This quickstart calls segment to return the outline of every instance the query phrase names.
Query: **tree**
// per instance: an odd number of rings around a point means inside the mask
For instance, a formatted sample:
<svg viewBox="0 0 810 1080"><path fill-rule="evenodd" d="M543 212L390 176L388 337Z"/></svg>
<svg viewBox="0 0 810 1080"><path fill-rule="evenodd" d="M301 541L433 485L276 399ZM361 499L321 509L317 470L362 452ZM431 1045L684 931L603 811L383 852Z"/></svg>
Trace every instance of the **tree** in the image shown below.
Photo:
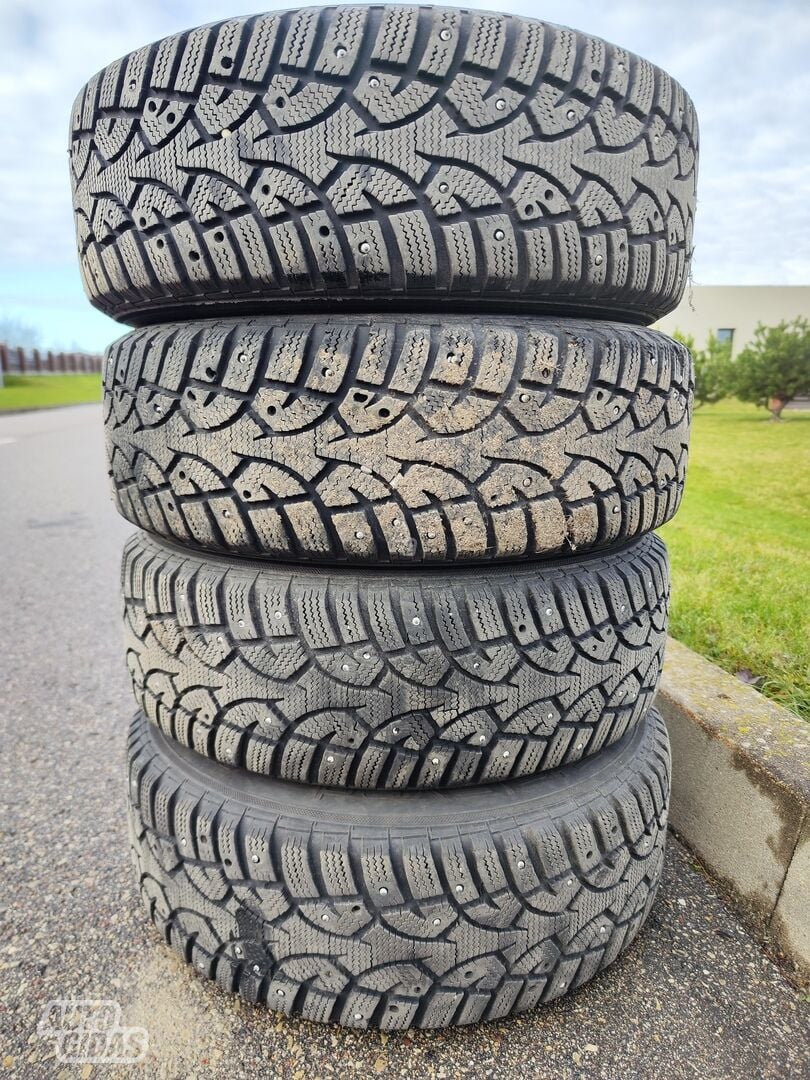
<svg viewBox="0 0 810 1080"><path fill-rule="evenodd" d="M740 399L770 409L774 420L778 420L784 407L797 396L810 394L810 324L805 318L797 318L790 322L782 322L770 328L758 323L753 339L739 355L733 367L733 391Z"/></svg>
<svg viewBox="0 0 810 1080"><path fill-rule="evenodd" d="M695 389L694 400L696 406L708 403L713 404L731 395L733 391L731 352L731 342L720 342L712 331L703 350L696 349L694 338L676 331L673 336L687 347L692 355L695 377Z"/></svg>

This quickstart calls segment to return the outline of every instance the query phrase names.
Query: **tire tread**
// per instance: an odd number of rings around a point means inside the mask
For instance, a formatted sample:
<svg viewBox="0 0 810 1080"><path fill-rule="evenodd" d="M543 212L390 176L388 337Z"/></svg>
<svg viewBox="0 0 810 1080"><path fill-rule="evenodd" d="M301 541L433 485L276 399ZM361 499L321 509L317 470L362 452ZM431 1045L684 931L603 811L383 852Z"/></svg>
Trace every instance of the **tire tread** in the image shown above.
<svg viewBox="0 0 810 1080"><path fill-rule="evenodd" d="M324 795L316 817L300 818L276 786L273 803L241 794L237 800L224 767L220 785L207 784L167 749L141 716L132 723L129 753L131 836L144 907L166 941L202 974L249 999L285 1013L362 1028L441 1027L493 1019L534 1007L582 985L626 949L649 914L662 868L669 786L669 751L664 724L653 709L642 733L622 750L612 774L583 799L573 766L553 797L538 798L539 782L525 781L504 794L501 806L475 806L475 795L463 795L464 813L457 819L445 800L436 814L427 795L422 818L410 817L398 825L348 819Z"/></svg>
<svg viewBox="0 0 810 1080"><path fill-rule="evenodd" d="M658 537L648 536L620 550L579 560L475 572L390 574L243 564L187 553L137 533L125 547L122 569L127 657L136 703L167 737L220 762L289 781L322 786L389 789L466 786L515 778L571 764L618 741L639 722L655 695L665 648L669 583L666 550Z"/></svg>
<svg viewBox="0 0 810 1080"><path fill-rule="evenodd" d="M677 306L688 274L692 246L698 133L693 104L673 78L643 59L586 34L524 18L426 6L415 9L375 5L293 11L236 19L170 36L117 61L87 83L72 113L71 173L80 261L88 296L103 312L134 323L239 305L404 304L417 309L439 301L481 311L481 305L603 314L621 311L634 320L651 321Z"/></svg>

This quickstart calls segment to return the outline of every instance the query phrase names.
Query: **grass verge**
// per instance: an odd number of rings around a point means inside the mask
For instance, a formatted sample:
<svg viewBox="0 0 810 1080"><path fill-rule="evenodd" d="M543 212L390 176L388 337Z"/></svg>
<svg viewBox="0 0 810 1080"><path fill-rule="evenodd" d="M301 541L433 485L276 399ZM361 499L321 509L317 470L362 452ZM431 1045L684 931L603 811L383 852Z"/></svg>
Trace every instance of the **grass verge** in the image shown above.
<svg viewBox="0 0 810 1080"><path fill-rule="evenodd" d="M0 389L0 412L21 409L35 409L54 406L98 401L101 397L101 378L99 374L66 374L62 375L5 375L4 384Z"/></svg>
<svg viewBox="0 0 810 1080"><path fill-rule="evenodd" d="M686 494L678 516L660 531L671 553L673 594L670 628L672 635L732 673L748 668L759 679L758 688L766 695L810 720L810 589L810 411L789 411L775 424L764 410L732 401L695 410Z"/></svg>

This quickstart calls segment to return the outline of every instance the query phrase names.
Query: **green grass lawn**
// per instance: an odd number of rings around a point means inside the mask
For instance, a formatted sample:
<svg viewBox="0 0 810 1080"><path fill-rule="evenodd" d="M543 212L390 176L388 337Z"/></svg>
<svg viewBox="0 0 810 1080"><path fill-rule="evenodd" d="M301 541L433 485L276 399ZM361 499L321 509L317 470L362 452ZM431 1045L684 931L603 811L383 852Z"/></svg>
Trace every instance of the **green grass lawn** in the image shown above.
<svg viewBox="0 0 810 1080"><path fill-rule="evenodd" d="M745 668L761 678L760 691L810 720L810 430L810 411L787 411L779 424L771 421L766 410L728 401L695 409L685 498L677 517L660 531L668 546L672 563L673 595L670 629L672 635L732 673Z"/></svg>
<svg viewBox="0 0 810 1080"><path fill-rule="evenodd" d="M19 409L33 409L61 405L98 401L101 397L101 378L99 374L66 374L62 375L5 375L3 386L0 390L0 411Z"/></svg>

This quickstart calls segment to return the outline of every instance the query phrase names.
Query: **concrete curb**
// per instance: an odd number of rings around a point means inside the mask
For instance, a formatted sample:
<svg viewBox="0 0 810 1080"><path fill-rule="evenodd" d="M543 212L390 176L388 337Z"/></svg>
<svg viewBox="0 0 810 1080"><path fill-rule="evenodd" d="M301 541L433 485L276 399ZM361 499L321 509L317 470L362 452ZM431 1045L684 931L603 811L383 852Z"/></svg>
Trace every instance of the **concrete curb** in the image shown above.
<svg viewBox="0 0 810 1080"><path fill-rule="evenodd" d="M727 891L754 933L767 945L774 946L792 962L801 978L810 977L810 725L670 638L657 703L667 723L673 750L673 786L670 820L673 829Z"/></svg>

